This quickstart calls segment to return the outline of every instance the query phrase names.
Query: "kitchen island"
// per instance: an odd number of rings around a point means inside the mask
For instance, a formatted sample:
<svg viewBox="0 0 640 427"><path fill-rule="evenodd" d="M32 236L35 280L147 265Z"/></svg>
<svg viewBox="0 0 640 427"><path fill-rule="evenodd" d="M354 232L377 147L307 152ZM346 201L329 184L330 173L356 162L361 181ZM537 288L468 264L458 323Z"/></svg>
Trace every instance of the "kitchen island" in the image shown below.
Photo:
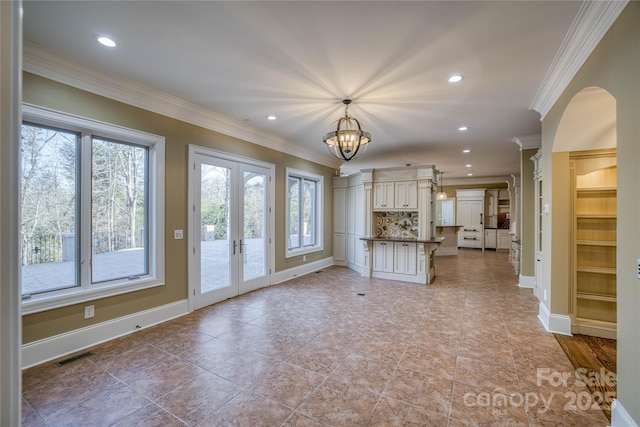
<svg viewBox="0 0 640 427"><path fill-rule="evenodd" d="M359 240L365 241L365 264L368 268L363 269L362 276L426 284L430 284L436 276L435 263L435 252L438 247L445 239L444 237L437 237L425 239L411 238L377 237L363 237Z"/></svg>

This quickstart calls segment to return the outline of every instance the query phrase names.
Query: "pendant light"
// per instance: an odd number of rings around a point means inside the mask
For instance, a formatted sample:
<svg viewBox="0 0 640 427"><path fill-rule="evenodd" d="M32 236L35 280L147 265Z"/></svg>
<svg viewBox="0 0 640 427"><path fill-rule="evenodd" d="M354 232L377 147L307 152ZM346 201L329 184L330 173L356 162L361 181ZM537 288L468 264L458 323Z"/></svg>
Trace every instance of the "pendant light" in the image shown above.
<svg viewBox="0 0 640 427"><path fill-rule="evenodd" d="M436 200L443 200L448 198L448 197L447 193L443 191L442 186L443 180L442 175L443 177L443 172L440 172L440 190L436 195Z"/></svg>

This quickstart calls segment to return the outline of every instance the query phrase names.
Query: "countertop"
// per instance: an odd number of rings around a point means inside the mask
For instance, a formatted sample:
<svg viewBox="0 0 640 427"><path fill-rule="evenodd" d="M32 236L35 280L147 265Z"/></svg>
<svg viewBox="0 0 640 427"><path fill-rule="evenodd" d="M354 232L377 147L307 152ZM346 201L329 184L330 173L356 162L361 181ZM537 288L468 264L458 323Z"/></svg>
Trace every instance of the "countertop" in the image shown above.
<svg viewBox="0 0 640 427"><path fill-rule="evenodd" d="M461 228L464 226L462 225L436 225L436 228Z"/></svg>
<svg viewBox="0 0 640 427"><path fill-rule="evenodd" d="M437 237L429 239L406 238L380 237L363 237L359 240L368 241L380 241L403 242L427 243L441 244L445 237Z"/></svg>

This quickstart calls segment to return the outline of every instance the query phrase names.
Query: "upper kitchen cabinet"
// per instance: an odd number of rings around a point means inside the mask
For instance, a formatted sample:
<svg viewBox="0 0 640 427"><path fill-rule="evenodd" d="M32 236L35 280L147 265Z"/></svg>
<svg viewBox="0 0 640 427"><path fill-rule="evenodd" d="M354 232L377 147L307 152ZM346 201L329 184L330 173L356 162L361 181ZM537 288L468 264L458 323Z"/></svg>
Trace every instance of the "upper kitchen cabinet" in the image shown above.
<svg viewBox="0 0 640 427"><path fill-rule="evenodd" d="M374 210L393 210L395 206L395 183L391 182L380 182L373 184L373 204Z"/></svg>
<svg viewBox="0 0 640 427"><path fill-rule="evenodd" d="M400 182L395 182L394 185L395 194L394 203L396 209L410 209L414 210L417 209L418 202L417 199L417 181L404 181Z"/></svg>
<svg viewBox="0 0 640 427"><path fill-rule="evenodd" d="M417 189L417 181L413 180L411 181L377 182L373 184L373 204L374 210L379 211L417 210L418 206Z"/></svg>

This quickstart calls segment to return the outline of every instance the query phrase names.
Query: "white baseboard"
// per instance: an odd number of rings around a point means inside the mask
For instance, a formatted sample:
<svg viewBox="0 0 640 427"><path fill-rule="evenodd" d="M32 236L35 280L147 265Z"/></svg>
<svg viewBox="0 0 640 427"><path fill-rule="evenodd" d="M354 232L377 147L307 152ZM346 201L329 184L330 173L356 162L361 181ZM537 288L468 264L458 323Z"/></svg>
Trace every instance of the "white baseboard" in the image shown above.
<svg viewBox="0 0 640 427"><path fill-rule="evenodd" d="M625 409L622 405L619 400L615 399L613 402L611 410L611 427L638 427L638 425L631 416Z"/></svg>
<svg viewBox="0 0 640 427"><path fill-rule="evenodd" d="M316 261L301 265L296 267L281 271L277 272L273 275L273 284L277 284L321 269L333 265L333 257L329 257L324 259Z"/></svg>
<svg viewBox="0 0 640 427"><path fill-rule="evenodd" d="M33 342L23 345L21 357L23 369L82 350L121 336L127 335L141 328L145 328L160 323L188 314L188 299L179 301L111 320Z"/></svg>
<svg viewBox="0 0 640 427"><path fill-rule="evenodd" d="M594 336L609 339L617 339L617 325L613 323L593 321L580 320L579 323L577 322L572 325L572 332L576 334L581 334Z"/></svg>
<svg viewBox="0 0 640 427"><path fill-rule="evenodd" d="M364 271L364 267L355 265L356 264L347 264L346 266L352 270L356 272L360 275L362 275Z"/></svg>
<svg viewBox="0 0 640 427"><path fill-rule="evenodd" d="M572 336L571 329L571 320L570 316L564 315L552 314L548 309L544 303L540 302L539 307L539 313L538 317L540 321L548 332L556 333L564 335Z"/></svg>
<svg viewBox="0 0 640 427"><path fill-rule="evenodd" d="M527 276L519 275L519 282L518 286L522 288L529 288L534 289L536 284L534 276Z"/></svg>

